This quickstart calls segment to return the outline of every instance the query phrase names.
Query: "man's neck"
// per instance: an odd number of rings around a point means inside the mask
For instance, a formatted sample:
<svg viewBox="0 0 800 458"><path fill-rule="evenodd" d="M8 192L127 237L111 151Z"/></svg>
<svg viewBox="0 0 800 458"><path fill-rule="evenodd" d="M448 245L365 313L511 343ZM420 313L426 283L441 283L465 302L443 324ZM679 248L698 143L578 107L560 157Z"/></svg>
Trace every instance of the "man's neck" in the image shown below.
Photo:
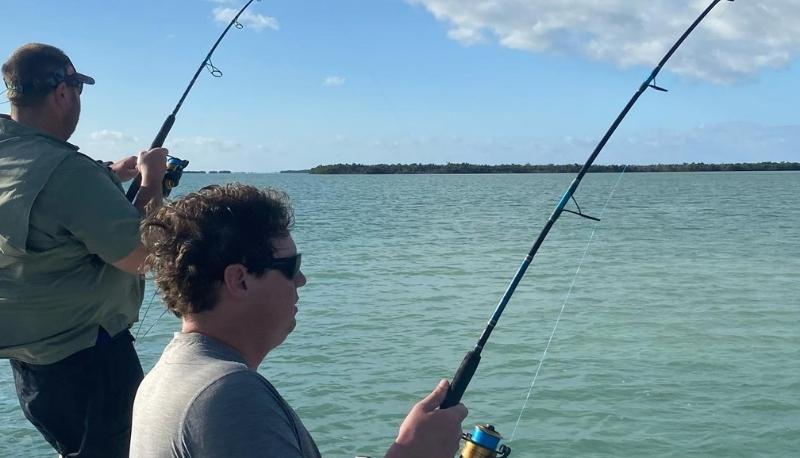
<svg viewBox="0 0 800 458"><path fill-rule="evenodd" d="M49 117L44 115L39 110L20 110L12 107L10 118L21 125L39 130L53 137L66 142L69 137L65 138L62 131L55 125Z"/></svg>
<svg viewBox="0 0 800 458"><path fill-rule="evenodd" d="M197 315L183 318L181 332L186 333L199 333L221 342L239 353L246 362L249 368L256 370L268 353L252 345L248 345L247 339L234 329L228 329L223 325L219 325L220 321L206 316L201 317ZM205 312L204 315L210 313L214 312Z"/></svg>

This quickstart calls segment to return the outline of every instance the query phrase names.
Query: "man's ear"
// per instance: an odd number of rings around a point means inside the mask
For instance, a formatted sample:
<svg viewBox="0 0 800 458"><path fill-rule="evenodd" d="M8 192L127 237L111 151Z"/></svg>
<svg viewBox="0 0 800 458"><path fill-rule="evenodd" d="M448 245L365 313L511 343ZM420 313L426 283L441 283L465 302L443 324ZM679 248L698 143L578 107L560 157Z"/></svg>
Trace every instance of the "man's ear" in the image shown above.
<svg viewBox="0 0 800 458"><path fill-rule="evenodd" d="M247 268L241 264L231 264L225 268L223 276L223 284L227 293L234 297L240 297L247 292Z"/></svg>
<svg viewBox="0 0 800 458"><path fill-rule="evenodd" d="M71 99L72 95L70 92L71 88L65 82L61 82L54 88L50 95L52 98L53 102L59 109L63 110L67 108L69 104L73 103Z"/></svg>

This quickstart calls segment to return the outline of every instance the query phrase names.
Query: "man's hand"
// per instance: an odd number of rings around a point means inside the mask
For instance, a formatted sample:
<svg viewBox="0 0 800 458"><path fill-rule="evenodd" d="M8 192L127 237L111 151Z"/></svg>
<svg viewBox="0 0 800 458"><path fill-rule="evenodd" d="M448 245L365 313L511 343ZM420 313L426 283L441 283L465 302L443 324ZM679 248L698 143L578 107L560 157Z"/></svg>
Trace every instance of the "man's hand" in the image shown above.
<svg viewBox="0 0 800 458"><path fill-rule="evenodd" d="M142 151L139 153L136 167L142 176L142 184L156 185L160 186L166 173L166 157L169 151L165 148L154 148L147 151Z"/></svg>
<svg viewBox="0 0 800 458"><path fill-rule="evenodd" d="M386 458L452 458L457 451L462 432L461 423L466 417L468 413L467 409L462 403L443 410L438 408L445 399L449 385L448 380L442 380L431 394L416 404L411 410L403 422L394 443L386 454Z"/></svg>
<svg viewBox="0 0 800 458"><path fill-rule="evenodd" d="M122 159L109 165L109 167L115 174L121 182L125 182L135 177L138 173L137 164L137 156L130 156Z"/></svg>

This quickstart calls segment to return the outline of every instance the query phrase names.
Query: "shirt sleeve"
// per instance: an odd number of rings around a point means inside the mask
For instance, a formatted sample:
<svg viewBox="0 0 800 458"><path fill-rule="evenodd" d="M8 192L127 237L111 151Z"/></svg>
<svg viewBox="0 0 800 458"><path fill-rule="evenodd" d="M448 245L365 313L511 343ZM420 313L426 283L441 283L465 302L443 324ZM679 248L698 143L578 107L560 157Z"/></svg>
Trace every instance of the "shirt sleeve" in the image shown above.
<svg viewBox="0 0 800 458"><path fill-rule="evenodd" d="M197 397L188 410L183 429L184 437L183 443L190 456L230 456L300 458L304 456L300 448L294 423L280 401L275 396L261 376L254 372L240 371L225 376L206 389Z"/></svg>
<svg viewBox="0 0 800 458"><path fill-rule="evenodd" d="M39 195L34 205L41 214L45 214L54 219L57 226L62 228L84 244L90 253L95 254L108 263L116 262L131 253L138 245L140 239L139 228L141 217L138 211L126 198L118 181L112 176L113 172L83 155L75 154L64 160L55 171Z"/></svg>

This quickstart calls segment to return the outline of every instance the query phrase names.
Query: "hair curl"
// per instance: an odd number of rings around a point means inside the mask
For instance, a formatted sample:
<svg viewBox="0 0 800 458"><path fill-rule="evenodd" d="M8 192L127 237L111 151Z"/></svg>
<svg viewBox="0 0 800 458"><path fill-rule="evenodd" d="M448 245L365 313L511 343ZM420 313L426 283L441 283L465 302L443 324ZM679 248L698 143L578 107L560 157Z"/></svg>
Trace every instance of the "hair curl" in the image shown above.
<svg viewBox="0 0 800 458"><path fill-rule="evenodd" d="M155 273L155 281L169 310L178 317L213 309L219 297L219 288L223 281L224 270L229 265L241 263L252 273L262 276L274 255L273 239L288 236L294 221L293 211L286 192L270 188L263 190L248 185L234 183L221 186L210 186L165 204L142 222L142 241L149 253L144 264Z"/></svg>

